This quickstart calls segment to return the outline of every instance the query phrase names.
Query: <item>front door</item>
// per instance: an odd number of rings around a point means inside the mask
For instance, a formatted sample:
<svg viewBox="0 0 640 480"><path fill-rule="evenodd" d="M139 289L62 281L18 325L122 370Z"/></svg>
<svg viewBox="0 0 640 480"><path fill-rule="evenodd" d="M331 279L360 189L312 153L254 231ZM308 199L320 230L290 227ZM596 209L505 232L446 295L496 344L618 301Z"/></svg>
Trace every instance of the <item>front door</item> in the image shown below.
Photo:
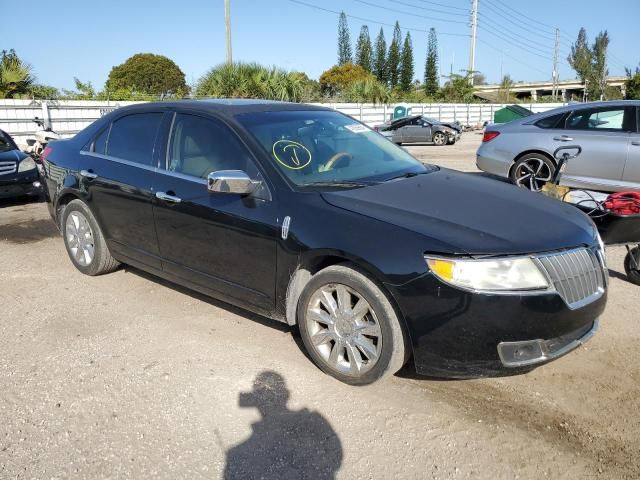
<svg viewBox="0 0 640 480"><path fill-rule="evenodd" d="M159 269L161 267L152 210L153 184L157 160L155 153L156 142L163 116L163 112L146 112L126 115L117 119L98 134L87 149L82 151L81 181L87 193L88 204L98 221L105 236L109 248L117 258L134 265L141 264Z"/></svg>
<svg viewBox="0 0 640 480"><path fill-rule="evenodd" d="M636 108L636 126L635 131L630 135L629 144L628 156L623 176L623 185L624 189L640 190L640 108Z"/></svg>
<svg viewBox="0 0 640 480"><path fill-rule="evenodd" d="M229 127L217 119L185 113L176 113L170 131L164 170L158 175L155 187L154 215L160 251L165 271L219 294L221 298L229 297L266 309L272 309L275 296L276 246L279 230L276 205L264 180L249 153ZM222 170L243 170L263 186L250 196L226 193L210 193L207 188L207 177L210 172Z"/></svg>
<svg viewBox="0 0 640 480"><path fill-rule="evenodd" d="M633 107L618 106L607 107L582 108L571 113L565 121L564 130L556 130L553 137L557 146L570 145L578 145L582 147L582 154L575 159L570 160L562 177L562 183L572 187L611 190L616 190L620 188L627 158L627 153L629 148L630 126L635 120L632 115Z"/></svg>

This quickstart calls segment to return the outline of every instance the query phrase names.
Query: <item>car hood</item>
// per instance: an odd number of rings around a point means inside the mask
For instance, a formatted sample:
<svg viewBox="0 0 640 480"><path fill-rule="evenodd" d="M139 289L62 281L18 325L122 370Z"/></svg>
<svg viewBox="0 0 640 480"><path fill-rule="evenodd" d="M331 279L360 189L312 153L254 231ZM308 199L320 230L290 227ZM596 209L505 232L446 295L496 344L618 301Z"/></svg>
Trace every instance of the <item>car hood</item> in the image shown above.
<svg viewBox="0 0 640 480"><path fill-rule="evenodd" d="M445 169L441 169L432 173L390 181L377 185L344 191L322 193L323 198L331 205L373 218L423 235L433 240L433 245L448 246L447 251L431 252L457 254L483 255L535 253L593 244L595 240L595 228L590 218L573 206L476 174L464 174ZM429 245L426 241L425 250L429 251Z"/></svg>
<svg viewBox="0 0 640 480"><path fill-rule="evenodd" d="M18 150L13 149L15 150L0 152L0 161L19 161L23 159L27 156L26 154Z"/></svg>

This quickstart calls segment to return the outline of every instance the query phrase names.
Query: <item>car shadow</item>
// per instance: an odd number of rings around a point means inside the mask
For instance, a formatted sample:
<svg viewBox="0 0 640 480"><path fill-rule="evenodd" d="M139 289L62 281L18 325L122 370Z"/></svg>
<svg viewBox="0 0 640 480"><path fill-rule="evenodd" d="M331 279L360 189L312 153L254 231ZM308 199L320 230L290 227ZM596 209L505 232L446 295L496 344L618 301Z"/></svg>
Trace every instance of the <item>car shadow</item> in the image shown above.
<svg viewBox="0 0 640 480"><path fill-rule="evenodd" d="M248 439L226 451L226 461L223 479L227 480L257 478L269 480L312 478L323 480L334 479L342 463L343 455L342 445L338 436L326 418L318 412L307 409L291 410L287 405L290 395L284 378L279 373L272 371L263 371L255 378L252 391L239 393L238 404L240 408L256 408L261 416L259 421L251 425L252 434Z"/></svg>

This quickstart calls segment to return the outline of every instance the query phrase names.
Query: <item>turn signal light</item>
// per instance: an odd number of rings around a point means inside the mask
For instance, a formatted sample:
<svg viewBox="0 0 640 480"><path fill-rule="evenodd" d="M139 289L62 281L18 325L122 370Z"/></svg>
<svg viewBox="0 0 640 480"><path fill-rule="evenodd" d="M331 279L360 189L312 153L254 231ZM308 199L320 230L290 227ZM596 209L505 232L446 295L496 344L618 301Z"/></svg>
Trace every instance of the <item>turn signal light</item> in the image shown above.
<svg viewBox="0 0 640 480"><path fill-rule="evenodd" d="M46 161L46 160L48 156L52 151L52 149L50 146L46 146L40 156L42 162Z"/></svg>
<svg viewBox="0 0 640 480"><path fill-rule="evenodd" d="M494 139L501 134L499 133L501 132L493 131L485 131L482 140L483 143L488 142Z"/></svg>

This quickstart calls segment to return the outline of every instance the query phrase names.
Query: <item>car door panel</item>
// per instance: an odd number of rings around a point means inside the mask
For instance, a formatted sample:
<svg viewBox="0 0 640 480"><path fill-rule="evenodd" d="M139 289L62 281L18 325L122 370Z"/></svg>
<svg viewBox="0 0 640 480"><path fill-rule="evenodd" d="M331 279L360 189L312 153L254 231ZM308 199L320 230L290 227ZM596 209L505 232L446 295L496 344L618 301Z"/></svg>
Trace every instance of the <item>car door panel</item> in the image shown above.
<svg viewBox="0 0 640 480"><path fill-rule="evenodd" d="M163 261L163 269L171 274L219 293L222 298L228 296L265 310L272 310L275 299L276 258L276 243L279 236L279 219L276 203L267 195L242 196L238 194L208 192L206 178L208 172L232 169L249 170L253 178L263 179L248 167L248 154L240 145L231 130L220 121L210 118L178 113L174 122L164 170L158 173L154 187L157 195L169 195L173 200L153 199L153 210L160 254ZM199 172L202 176L188 175L181 171Z"/></svg>
<svg viewBox="0 0 640 480"><path fill-rule="evenodd" d="M623 176L623 185L632 188L636 190L640 190L640 108L636 108L636 126L634 132L630 134L629 141L628 155Z"/></svg>
<svg viewBox="0 0 640 480"><path fill-rule="evenodd" d="M152 189L153 179L156 169L154 165L155 144L162 121L163 112L145 112L115 119L108 132L104 131L99 134L89 149L82 151L81 180L82 187L87 192L88 204L100 224L108 246L116 257L125 260L131 260L156 268L160 268L159 252L152 209L152 201L154 193ZM132 142L136 146L132 149L126 149ZM108 145L109 141L113 148L109 152ZM126 135L132 137L127 141Z"/></svg>

